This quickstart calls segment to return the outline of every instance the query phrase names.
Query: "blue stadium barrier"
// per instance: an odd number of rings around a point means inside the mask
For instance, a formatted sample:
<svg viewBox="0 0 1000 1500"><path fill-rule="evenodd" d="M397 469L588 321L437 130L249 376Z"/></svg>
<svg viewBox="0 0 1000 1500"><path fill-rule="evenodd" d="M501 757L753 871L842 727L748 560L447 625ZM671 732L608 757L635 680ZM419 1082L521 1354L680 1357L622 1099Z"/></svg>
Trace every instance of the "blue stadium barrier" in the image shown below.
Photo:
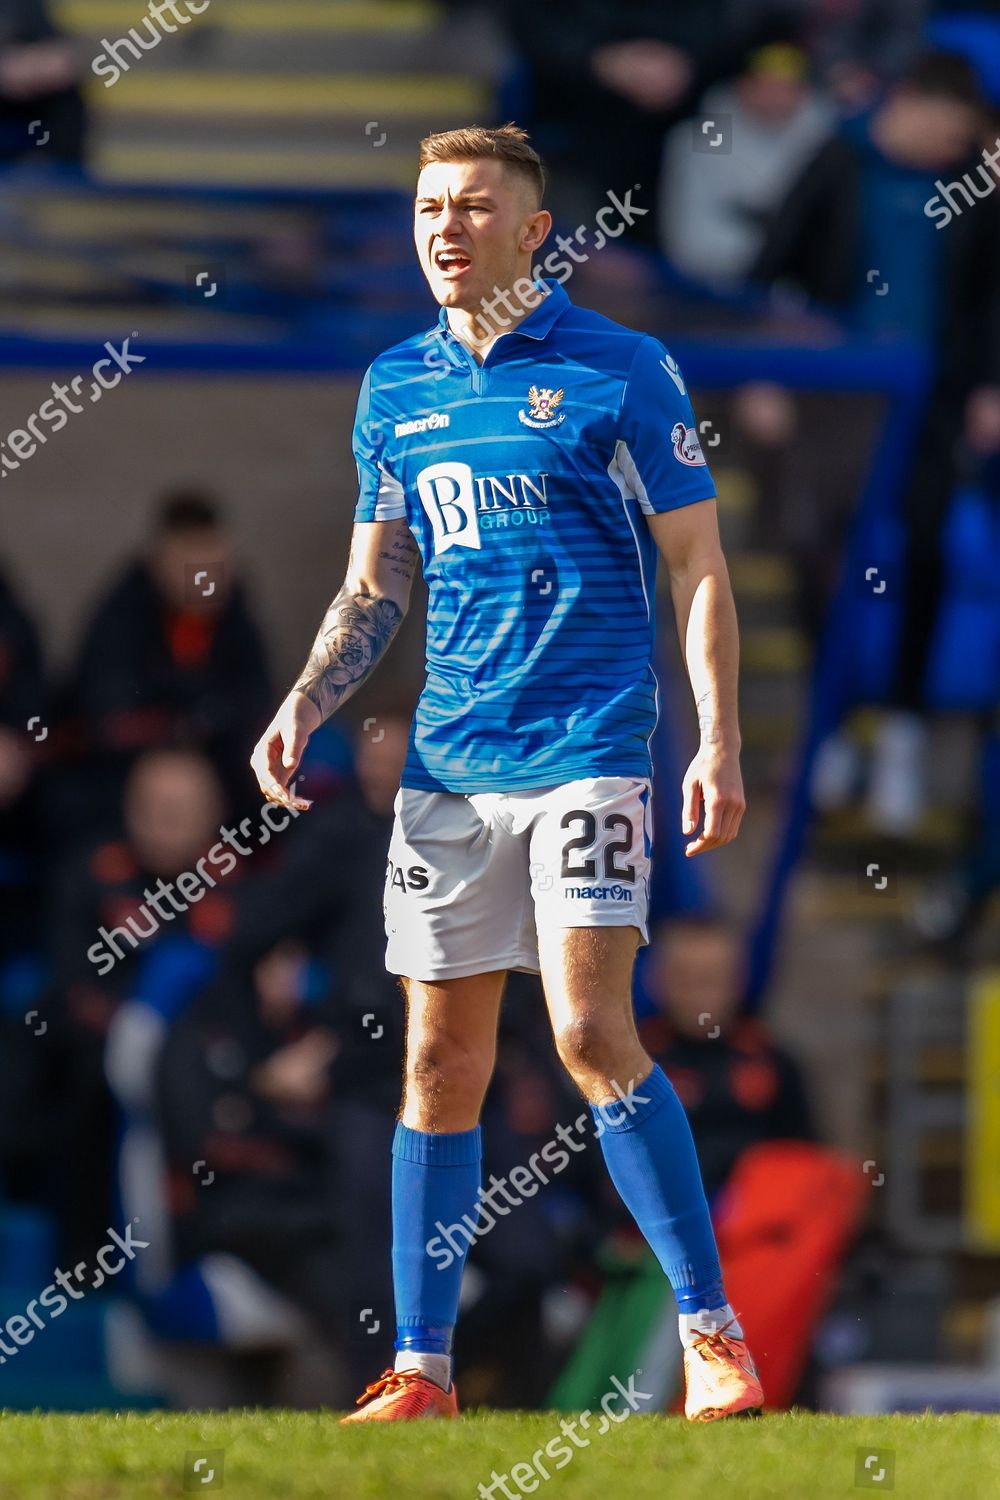
<svg viewBox="0 0 1000 1500"><path fill-rule="evenodd" d="M946 574L939 620L930 655L926 687L928 705L939 710L992 710L1000 699L1000 595L996 584L1000 573L1000 497L979 485L962 485L953 496L942 539Z"/></svg>

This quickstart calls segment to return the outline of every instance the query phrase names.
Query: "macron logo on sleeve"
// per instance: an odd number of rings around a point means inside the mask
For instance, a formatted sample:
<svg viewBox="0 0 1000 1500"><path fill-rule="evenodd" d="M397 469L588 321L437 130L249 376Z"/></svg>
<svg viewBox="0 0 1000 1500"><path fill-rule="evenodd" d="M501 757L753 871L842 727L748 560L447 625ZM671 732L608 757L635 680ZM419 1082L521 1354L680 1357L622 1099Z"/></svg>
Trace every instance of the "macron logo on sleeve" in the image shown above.
<svg viewBox="0 0 1000 1500"><path fill-rule="evenodd" d="M665 358L659 361L660 365L670 377L682 397L687 395L686 385L676 362L668 353Z"/></svg>

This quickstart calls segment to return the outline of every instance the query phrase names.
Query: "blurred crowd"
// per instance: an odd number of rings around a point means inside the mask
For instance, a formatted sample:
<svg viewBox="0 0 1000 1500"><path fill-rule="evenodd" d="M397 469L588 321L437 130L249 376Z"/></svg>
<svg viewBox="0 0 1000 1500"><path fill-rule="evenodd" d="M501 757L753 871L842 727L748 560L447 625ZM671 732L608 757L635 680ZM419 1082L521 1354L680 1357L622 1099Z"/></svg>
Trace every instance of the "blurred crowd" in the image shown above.
<svg viewBox="0 0 1000 1500"><path fill-rule="evenodd" d="M928 383L900 506L905 538L897 581L904 603L894 667L883 689L889 703L867 766L848 736L837 735L821 748L813 797L824 812L846 803L865 779L871 824L888 836L905 837L915 832L927 808L927 739L924 720L931 655L947 589L977 590L963 538L972 531L998 558L996 517L1000 487L1000 75L1000 6L975 0L774 4L723 0L695 5L553 3L542 9L513 1L504 6L511 39L523 59L509 80L511 109L528 122L552 169L552 206L567 223L591 225L609 190L634 192L652 210L635 222L633 237L661 254L690 289L789 309L807 304L827 315L827 339L860 347L900 347L929 368ZM857 490L831 500L818 473L803 473L801 450L811 446L836 473L842 464L830 407L825 436L804 431L802 401L776 383L738 390L728 431L762 458L779 454L767 467L768 503L781 513L781 541L796 560L802 622L814 637L830 602L831 580ZM967 644L980 652L981 674L966 706L989 711L1000 697L1000 624L987 607Z"/></svg>
<svg viewBox="0 0 1000 1500"><path fill-rule="evenodd" d="M62 164L79 164L83 158L85 135L85 114L81 86L85 74L84 63L70 43L59 35L44 0L2 0L0 7L0 163L38 152ZM44 131L38 115L45 114Z"/></svg>

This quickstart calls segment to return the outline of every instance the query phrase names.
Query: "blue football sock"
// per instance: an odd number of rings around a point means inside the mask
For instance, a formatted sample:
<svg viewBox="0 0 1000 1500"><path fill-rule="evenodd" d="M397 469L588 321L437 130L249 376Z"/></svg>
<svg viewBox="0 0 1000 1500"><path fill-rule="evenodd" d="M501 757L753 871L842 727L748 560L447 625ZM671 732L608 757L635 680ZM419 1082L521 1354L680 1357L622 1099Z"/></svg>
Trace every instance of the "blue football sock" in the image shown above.
<svg viewBox="0 0 1000 1500"><path fill-rule="evenodd" d="M674 1089L660 1067L655 1065L651 1074L627 1094L591 1108L599 1130L604 1157L614 1185L656 1255L674 1291L680 1314L725 1307L726 1301L716 1245L695 1148L687 1117Z"/></svg>
<svg viewBox="0 0 1000 1500"><path fill-rule="evenodd" d="M453 1329L456 1323L464 1262L479 1220L479 1189L481 1182L481 1127L464 1132L446 1133L420 1132L397 1123L393 1144L392 1197L393 1239L392 1257L397 1325L396 1351L441 1356L450 1356Z"/></svg>

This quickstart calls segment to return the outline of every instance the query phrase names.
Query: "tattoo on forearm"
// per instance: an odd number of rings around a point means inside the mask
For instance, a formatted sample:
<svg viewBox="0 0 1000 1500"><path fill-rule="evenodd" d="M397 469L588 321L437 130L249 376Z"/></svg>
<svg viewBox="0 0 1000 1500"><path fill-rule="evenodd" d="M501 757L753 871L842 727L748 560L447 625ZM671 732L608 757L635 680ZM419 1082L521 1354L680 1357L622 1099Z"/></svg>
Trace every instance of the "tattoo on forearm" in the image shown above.
<svg viewBox="0 0 1000 1500"><path fill-rule="evenodd" d="M368 677L396 633L403 619L403 611L393 600L361 592L346 585L328 608L306 665L294 686L315 704L324 720Z"/></svg>

